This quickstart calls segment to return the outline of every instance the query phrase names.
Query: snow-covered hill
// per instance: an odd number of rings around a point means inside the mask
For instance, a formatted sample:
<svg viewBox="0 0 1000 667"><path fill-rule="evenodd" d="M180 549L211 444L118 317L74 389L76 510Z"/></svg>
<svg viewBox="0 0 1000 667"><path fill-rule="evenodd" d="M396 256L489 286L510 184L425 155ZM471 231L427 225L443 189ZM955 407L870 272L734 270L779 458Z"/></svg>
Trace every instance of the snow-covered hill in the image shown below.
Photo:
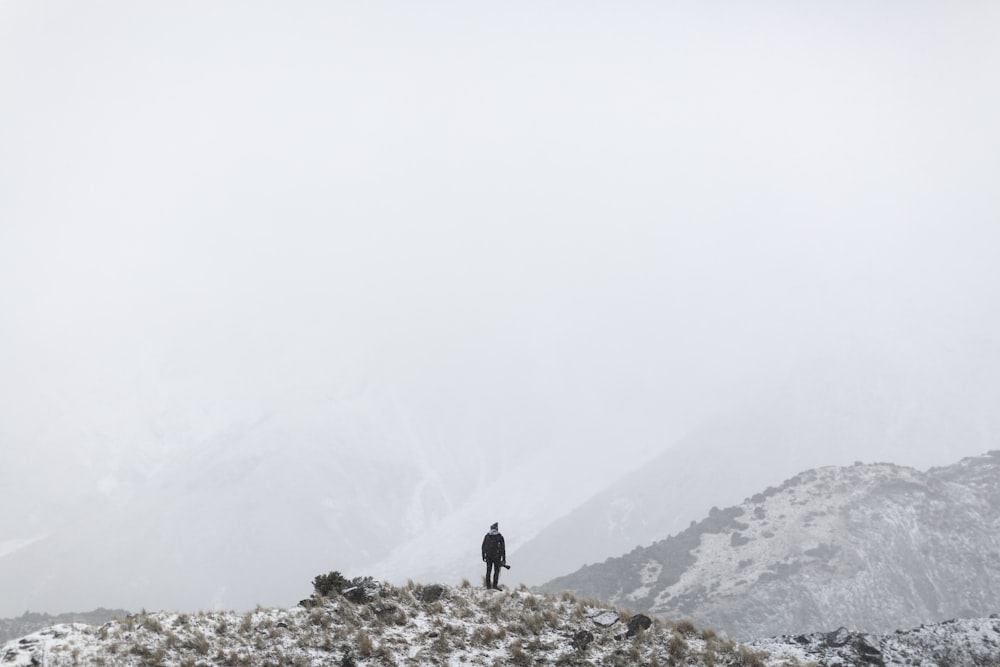
<svg viewBox="0 0 1000 667"><path fill-rule="evenodd" d="M942 465L995 448L1000 441L1000 352L991 343L970 344L963 348L925 346L914 351L900 344L827 352L827 356L791 374L781 386L763 388L734 408L725 408L647 462L632 467L636 470L612 482L577 508L547 526L514 553L524 582L534 585L675 534L706 515L712 506L725 507L811 467L848 465L857 460L884 461L920 468Z"/></svg>
<svg viewBox="0 0 1000 667"><path fill-rule="evenodd" d="M789 667L798 664L794 659L769 657L686 623L663 622L567 595L547 596L520 590L488 591L467 584L455 587L410 585L397 588L371 581L361 585L362 594L349 599L338 594L310 607L259 609L243 613L224 611L189 614L144 612L98 626L79 624L58 625L7 643L0 650L0 666L23 667L39 664L55 667L75 665L157 666L235 665L244 667L298 665L465 665L487 667L540 664L581 665L684 664L693 667L727 664L763 667Z"/></svg>
<svg viewBox="0 0 1000 667"><path fill-rule="evenodd" d="M96 665L181 667L203 665L234 665L244 667L330 665L361 667L379 665L466 665L484 667L515 665L659 665L767 667L862 667L940 667L944 665L992 667L1000 663L1000 618L954 620L880 636L844 630L763 639L743 644L724 639L710 628L699 629L688 620L674 621L653 618L565 593L546 595L523 590L488 591L464 583L456 587L412 584L400 587L358 578L352 587L325 599L312 597L294 608L260 608L245 612L222 611L191 613L143 612L114 619L99 626L76 623L51 626L0 646L0 665L15 667Z"/></svg>
<svg viewBox="0 0 1000 667"><path fill-rule="evenodd" d="M713 508L706 519L669 538L544 584L543 590L569 590L671 617L684 616L742 639L842 626L880 633L954 617L988 616L1000 606L1000 451L925 472L886 463L812 469L723 510Z"/></svg>

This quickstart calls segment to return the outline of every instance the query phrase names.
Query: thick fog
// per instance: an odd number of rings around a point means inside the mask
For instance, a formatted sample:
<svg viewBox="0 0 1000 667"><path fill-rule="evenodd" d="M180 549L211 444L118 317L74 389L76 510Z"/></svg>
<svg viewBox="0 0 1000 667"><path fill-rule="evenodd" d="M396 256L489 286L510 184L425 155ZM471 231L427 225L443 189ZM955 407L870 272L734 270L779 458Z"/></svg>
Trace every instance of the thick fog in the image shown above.
<svg viewBox="0 0 1000 667"><path fill-rule="evenodd" d="M479 574L478 542L491 522L500 520L510 551L720 413L830 364L851 370L854 385L870 386L868 370L888 359L914 377L947 377L949 405L997 396L1000 349L1000 6L992 2L645 2L85 3L0 0L0 568L21 587L0 599L0 615L106 606L195 608L296 602L320 571L412 577L399 550L420 535L441 531L469 551L446 554ZM899 463L932 466L981 450L995 432L975 422L980 412L954 428L975 437L934 441ZM836 445L799 442L804 464L839 462ZM214 570L246 564L240 578L220 584Z"/></svg>

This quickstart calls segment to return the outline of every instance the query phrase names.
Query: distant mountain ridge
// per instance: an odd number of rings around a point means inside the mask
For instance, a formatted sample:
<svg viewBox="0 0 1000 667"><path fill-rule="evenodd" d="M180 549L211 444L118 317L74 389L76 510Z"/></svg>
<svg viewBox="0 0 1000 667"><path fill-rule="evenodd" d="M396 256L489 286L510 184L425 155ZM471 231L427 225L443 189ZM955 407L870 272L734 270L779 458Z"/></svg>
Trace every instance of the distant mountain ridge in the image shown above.
<svg viewBox="0 0 1000 667"><path fill-rule="evenodd" d="M672 618L687 617L741 640L843 626L875 633L958 617L986 617L1000 607L1000 450L963 460L959 463L922 472L888 463L811 469L726 509L713 509L707 518L666 539L545 583L541 591L569 590Z"/></svg>

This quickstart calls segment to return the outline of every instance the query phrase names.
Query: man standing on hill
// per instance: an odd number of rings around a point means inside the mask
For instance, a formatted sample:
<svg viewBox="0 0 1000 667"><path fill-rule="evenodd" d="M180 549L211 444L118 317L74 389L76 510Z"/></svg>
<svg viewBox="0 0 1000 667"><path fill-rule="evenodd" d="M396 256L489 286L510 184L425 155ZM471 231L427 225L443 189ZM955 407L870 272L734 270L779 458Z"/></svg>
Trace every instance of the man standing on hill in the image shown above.
<svg viewBox="0 0 1000 667"><path fill-rule="evenodd" d="M485 536L482 545L482 554L483 560L487 563L486 578L486 588L499 589L498 584L498 580L501 567L505 564L505 544L503 536L499 532L498 527L498 523L493 523L490 527L490 531Z"/></svg>

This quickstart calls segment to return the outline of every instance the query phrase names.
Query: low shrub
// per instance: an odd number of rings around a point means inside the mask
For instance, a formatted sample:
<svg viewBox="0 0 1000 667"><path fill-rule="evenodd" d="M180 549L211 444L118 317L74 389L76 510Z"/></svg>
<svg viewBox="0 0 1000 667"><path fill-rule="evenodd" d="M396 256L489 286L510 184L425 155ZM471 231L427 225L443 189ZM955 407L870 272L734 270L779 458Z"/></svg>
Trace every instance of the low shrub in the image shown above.
<svg viewBox="0 0 1000 667"><path fill-rule="evenodd" d="M323 575L317 575L313 580L313 585L315 594L321 597L329 597L335 593L340 594L349 581L338 571L332 571Z"/></svg>

